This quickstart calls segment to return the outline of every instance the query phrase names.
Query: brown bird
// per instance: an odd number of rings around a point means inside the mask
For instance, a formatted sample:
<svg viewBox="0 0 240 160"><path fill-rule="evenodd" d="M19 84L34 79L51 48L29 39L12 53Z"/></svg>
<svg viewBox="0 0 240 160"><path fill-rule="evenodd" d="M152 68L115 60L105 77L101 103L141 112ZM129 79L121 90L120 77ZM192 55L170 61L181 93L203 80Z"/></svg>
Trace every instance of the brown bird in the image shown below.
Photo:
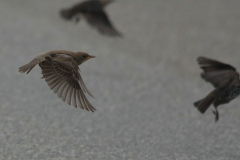
<svg viewBox="0 0 240 160"><path fill-rule="evenodd" d="M79 72L80 70L78 66L89 59L95 57L83 52L74 52L63 50L58 50L52 51L42 53L38 55L29 63L19 68L19 72L23 73L27 72L27 75L38 63L42 71L43 77L52 91L60 98L65 102L66 100L69 105L73 104L72 105L77 108L78 107L94 112L95 108L90 104L85 95L84 92L88 94L93 97L86 87Z"/></svg>
<svg viewBox="0 0 240 160"><path fill-rule="evenodd" d="M204 98L194 103L194 106L197 107L200 112L203 113L209 108L212 103L215 108L215 111L212 112L215 114L215 121L218 121L219 117L219 114L217 108L220 105L228 103L235 98L240 95L240 86L239 73L237 73L235 68L233 66L214 60L204 57L199 57L197 60L200 66L203 70L204 71L201 75L201 77L212 84L215 88L212 92L211 92Z"/></svg>
<svg viewBox="0 0 240 160"><path fill-rule="evenodd" d="M104 10L104 7L108 4L112 2L114 0L88 0L90 1L86 1L76 4L70 8L61 10L60 13L61 17L65 19L66 20L70 20L74 18L75 18L77 24L79 22L80 18L81 14L87 22L93 27L94 27L102 34L112 36L121 36L121 35L114 27L111 23L107 15Z"/></svg>

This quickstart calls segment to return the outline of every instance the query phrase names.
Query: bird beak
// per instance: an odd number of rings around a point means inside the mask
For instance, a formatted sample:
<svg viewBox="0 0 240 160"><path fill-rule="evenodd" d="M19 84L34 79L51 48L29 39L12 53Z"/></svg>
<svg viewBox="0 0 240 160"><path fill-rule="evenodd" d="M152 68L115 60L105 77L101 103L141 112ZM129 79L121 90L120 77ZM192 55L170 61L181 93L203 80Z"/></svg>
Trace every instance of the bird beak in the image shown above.
<svg viewBox="0 0 240 160"><path fill-rule="evenodd" d="M90 55L86 58L88 59L95 58L95 56L92 56Z"/></svg>

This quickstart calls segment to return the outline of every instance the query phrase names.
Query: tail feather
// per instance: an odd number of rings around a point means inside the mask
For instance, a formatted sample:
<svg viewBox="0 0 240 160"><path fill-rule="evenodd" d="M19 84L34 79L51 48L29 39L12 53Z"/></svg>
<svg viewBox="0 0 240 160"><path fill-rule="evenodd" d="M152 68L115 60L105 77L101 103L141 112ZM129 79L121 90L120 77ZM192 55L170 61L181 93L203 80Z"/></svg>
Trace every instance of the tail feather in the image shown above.
<svg viewBox="0 0 240 160"><path fill-rule="evenodd" d="M27 72L27 75L38 63L35 59L33 60L29 63L19 68L19 72L23 73Z"/></svg>
<svg viewBox="0 0 240 160"><path fill-rule="evenodd" d="M212 102L210 102L206 104L206 101L203 101L206 99L201 99L203 100L200 100L194 103L194 105L203 115L210 106Z"/></svg>
<svg viewBox="0 0 240 160"><path fill-rule="evenodd" d="M200 104L204 99L201 99L201 100L194 102L194 105L197 109Z"/></svg>
<svg viewBox="0 0 240 160"><path fill-rule="evenodd" d="M215 98L218 91L216 88L215 90L208 94L206 98L205 96L205 98L198 101L194 103L194 105L203 115L206 111L214 101Z"/></svg>

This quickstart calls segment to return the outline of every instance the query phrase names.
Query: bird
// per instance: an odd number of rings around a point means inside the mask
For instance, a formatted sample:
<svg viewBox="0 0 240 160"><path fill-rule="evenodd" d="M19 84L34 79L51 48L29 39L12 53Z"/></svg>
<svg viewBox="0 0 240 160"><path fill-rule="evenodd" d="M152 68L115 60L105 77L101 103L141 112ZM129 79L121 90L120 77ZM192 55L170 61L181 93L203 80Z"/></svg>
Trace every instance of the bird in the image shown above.
<svg viewBox="0 0 240 160"><path fill-rule="evenodd" d="M240 95L240 85L239 74L233 66L209 58L203 57L199 57L197 58L198 64L199 64L201 69L203 69L203 74L202 72L201 76L205 81L209 82L213 85L215 89L209 93L206 97L194 103L194 105L203 115L207 109L213 104L215 111L213 109L213 113L215 116L215 121L216 123L219 119L219 115L217 107L220 105L228 103Z"/></svg>
<svg viewBox="0 0 240 160"><path fill-rule="evenodd" d="M104 7L110 3L114 1L112 0L89 0L87 1L81 2L76 4L71 7L66 9L62 9L60 12L60 16L64 19L66 20L70 20L75 19L75 20L77 24L80 20L80 17L82 17L87 21L89 25L97 29L100 34L116 37L120 37L123 35L118 31L117 31L113 25L108 17L108 16L104 10Z"/></svg>
<svg viewBox="0 0 240 160"><path fill-rule="evenodd" d="M42 71L43 77L52 91L60 98L65 102L65 101L70 105L72 105L77 108L78 107L94 112L96 110L90 103L86 97L84 92L93 97L92 95L86 87L80 74L80 70L78 66L84 62L90 59L95 57L83 52L75 52L64 50L55 50L53 51L45 52L38 55L29 63L19 68L20 73L28 73L38 64Z"/></svg>

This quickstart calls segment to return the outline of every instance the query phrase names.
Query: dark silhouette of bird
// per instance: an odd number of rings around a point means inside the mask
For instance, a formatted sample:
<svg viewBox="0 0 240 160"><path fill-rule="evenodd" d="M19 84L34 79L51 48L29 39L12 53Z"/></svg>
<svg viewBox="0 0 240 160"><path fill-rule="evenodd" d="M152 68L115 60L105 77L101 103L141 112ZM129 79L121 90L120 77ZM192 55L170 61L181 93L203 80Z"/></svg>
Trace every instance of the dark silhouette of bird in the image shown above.
<svg viewBox="0 0 240 160"><path fill-rule="evenodd" d="M97 29L101 34L111 36L121 36L121 35L115 28L112 24L104 10L104 7L113 1L114 0L89 0L77 4L67 9L62 9L60 12L61 17L65 19L66 20L70 20L75 19L76 23L78 23L80 19L81 16L93 27Z"/></svg>
<svg viewBox="0 0 240 160"><path fill-rule="evenodd" d="M57 50L55 51L51 51L42 53L38 55L29 63L19 68L19 72L23 73L27 72L27 75L38 63L42 71L43 77L47 83L50 88L55 94L65 102L66 100L69 105L73 105L75 108L79 107L88 111L92 111L96 110L89 102L84 94L84 92L88 94L93 97L86 87L83 81L79 72L80 70L78 66L89 59L95 57L83 52L74 52L63 50Z"/></svg>
<svg viewBox="0 0 240 160"><path fill-rule="evenodd" d="M199 111L203 114L209 108L212 103L216 111L213 111L213 112L215 116L215 121L217 122L219 118L219 114L217 108L220 105L228 103L235 98L240 95L240 85L239 74L233 66L211 59L204 57L198 57L197 60L200 66L200 68L204 71L201 75L202 78L208 82L209 82L216 88L211 92L204 98L194 103L194 106L198 108Z"/></svg>

